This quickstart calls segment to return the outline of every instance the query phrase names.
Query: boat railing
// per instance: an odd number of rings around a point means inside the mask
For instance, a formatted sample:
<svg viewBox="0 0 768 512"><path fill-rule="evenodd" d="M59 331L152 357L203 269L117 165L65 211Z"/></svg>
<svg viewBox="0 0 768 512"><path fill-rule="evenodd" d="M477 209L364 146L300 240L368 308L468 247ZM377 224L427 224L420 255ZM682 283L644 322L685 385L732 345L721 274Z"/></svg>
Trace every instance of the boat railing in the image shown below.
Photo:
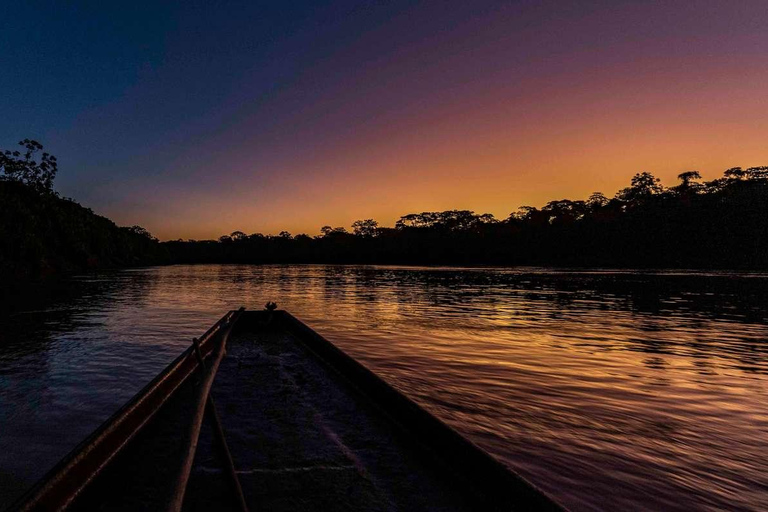
<svg viewBox="0 0 768 512"><path fill-rule="evenodd" d="M173 393L198 367L199 363L195 348L191 346L181 354L127 403L117 411L55 466L34 486L17 501L9 510L31 511L36 510L60 510L66 508L80 493L154 416ZM200 355L205 358L213 349L213 341L231 322L238 311L230 311L205 332L198 340Z"/></svg>
<svg viewBox="0 0 768 512"><path fill-rule="evenodd" d="M203 378L196 390L194 405L194 413L188 429L184 457L167 510L171 512L181 512L188 482L193 464L203 420L206 414L211 422L221 447L241 511L247 512L248 509L234 464L215 405L214 399L210 392L215 377L226 350L226 344L229 336L237 320L245 309L241 307L224 326L215 349L211 366L207 367L197 339L193 340L193 348L203 374Z"/></svg>

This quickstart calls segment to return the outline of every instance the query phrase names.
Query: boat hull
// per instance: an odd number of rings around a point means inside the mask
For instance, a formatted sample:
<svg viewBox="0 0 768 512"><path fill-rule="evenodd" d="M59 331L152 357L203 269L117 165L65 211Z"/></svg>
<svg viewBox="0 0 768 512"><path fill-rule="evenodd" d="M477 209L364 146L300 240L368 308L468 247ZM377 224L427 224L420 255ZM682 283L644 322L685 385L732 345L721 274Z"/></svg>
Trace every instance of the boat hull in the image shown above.
<svg viewBox="0 0 768 512"><path fill-rule="evenodd" d="M251 510L559 510L558 505L534 486L505 467L286 311L243 312L235 323L212 391L243 494ZM17 504L21 510L54 510L65 506L72 510L158 510L166 507L185 447L191 442L185 436L194 405L193 401L202 373L188 350L98 431ZM183 506L184 510L239 509L220 444L207 420L200 434ZM209 358L227 315L202 338L203 356ZM98 455L94 450L114 449L110 456Z"/></svg>

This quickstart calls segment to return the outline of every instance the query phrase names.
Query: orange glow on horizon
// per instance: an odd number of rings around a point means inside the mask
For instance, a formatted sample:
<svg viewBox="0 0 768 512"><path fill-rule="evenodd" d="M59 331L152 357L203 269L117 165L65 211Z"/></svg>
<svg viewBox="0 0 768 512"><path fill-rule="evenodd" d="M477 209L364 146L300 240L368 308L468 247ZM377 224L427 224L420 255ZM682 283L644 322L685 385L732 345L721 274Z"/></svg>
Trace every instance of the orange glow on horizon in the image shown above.
<svg viewBox="0 0 768 512"><path fill-rule="evenodd" d="M597 190L611 197L637 172L650 171L671 187L680 171L700 170L705 180L717 179L727 167L768 165L764 134L768 128L767 69L748 34L729 36L745 49L742 53L693 53L688 40L654 42L670 46L666 53L607 46L564 49L540 73L520 76L516 65L505 65L503 52L498 54L485 75L474 75L464 70L477 65L477 53L450 54L441 62L418 67L418 57L432 42L359 71L366 81L362 87L357 74L318 92L314 102L274 121L262 135L250 137L247 119L240 133L227 128L212 144L226 142L191 167L181 159L168 172L162 198L149 197L139 208L116 205L106 213L121 224L141 224L161 239L191 238L210 239L236 230L274 234L284 230L315 235L323 225L348 227L357 219L372 218L389 227L402 215L429 210L468 209L505 218L523 204L540 207L552 199L584 199ZM294 105L304 92L284 91L273 100L277 104ZM142 193L147 184L135 182L126 186ZM452 87L439 88L440 80L450 76ZM486 41L477 46L490 53L495 46ZM228 134L243 133L236 143L228 142ZM367 105L382 97L381 106L367 110ZM424 93L422 81L436 84ZM313 73L321 73L327 64L321 62Z"/></svg>

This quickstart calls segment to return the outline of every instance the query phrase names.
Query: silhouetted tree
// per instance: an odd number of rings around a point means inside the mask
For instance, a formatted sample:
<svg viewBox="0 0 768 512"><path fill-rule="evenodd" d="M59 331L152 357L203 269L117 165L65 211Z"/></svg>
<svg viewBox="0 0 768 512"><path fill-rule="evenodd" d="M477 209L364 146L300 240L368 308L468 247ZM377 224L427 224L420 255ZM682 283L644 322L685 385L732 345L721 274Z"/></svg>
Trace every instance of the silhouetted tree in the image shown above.
<svg viewBox="0 0 768 512"><path fill-rule="evenodd" d="M58 170L57 158L43 151L39 163L35 158L38 152L42 151L43 147L39 142L29 139L25 139L18 144L25 148L24 152L7 150L0 153L0 179L16 181L26 184L39 192L53 193L53 182Z"/></svg>
<svg viewBox="0 0 768 512"><path fill-rule="evenodd" d="M545 211L529 206L520 206L517 212L512 213L509 219L511 221L518 221L523 225L528 227L550 223L549 222L551 215Z"/></svg>
<svg viewBox="0 0 768 512"><path fill-rule="evenodd" d="M752 167L747 169L746 172L747 178L751 180L768 180L768 166L762 166L758 167Z"/></svg>
<svg viewBox="0 0 768 512"><path fill-rule="evenodd" d="M418 214L410 214L403 216L396 222L395 227L396 229L413 228L426 228L431 227L438 221L436 212L423 212Z"/></svg>
<svg viewBox="0 0 768 512"><path fill-rule="evenodd" d="M149 231L142 227L137 225L136 225L126 228L129 232L148 239L154 241L158 241Z"/></svg>
<svg viewBox="0 0 768 512"><path fill-rule="evenodd" d="M586 205L593 211L603 207L607 205L609 201L607 197L601 192L593 192L586 201Z"/></svg>
<svg viewBox="0 0 768 512"><path fill-rule="evenodd" d="M677 186L671 189L671 193L687 196L701 192L705 189L705 185L697 182L702 178L698 171L687 171L677 175L681 183Z"/></svg>
<svg viewBox="0 0 768 512"><path fill-rule="evenodd" d="M365 220L358 220L353 222L352 226L354 234L358 236L365 237L374 237L378 235L378 222L372 219L367 219Z"/></svg>
<svg viewBox="0 0 768 512"><path fill-rule="evenodd" d="M548 221L550 224L557 223L566 223L581 219L587 212L586 202L582 201L573 201L565 199L557 201L552 201L547 204L540 210L548 215Z"/></svg>
<svg viewBox="0 0 768 512"><path fill-rule="evenodd" d="M399 230L412 229L428 229L446 231L464 231L473 229L482 224L492 224L497 222L493 215L488 213L479 215L469 210L448 210L440 212L424 212L417 214L409 214L401 217L395 224L395 229Z"/></svg>
<svg viewBox="0 0 768 512"><path fill-rule="evenodd" d="M681 181L681 185L685 187L689 187L693 185L695 181L701 179L701 176L699 172L694 170L695 171L687 171L682 173L678 175L678 179Z"/></svg>
<svg viewBox="0 0 768 512"><path fill-rule="evenodd" d="M436 212L435 214L437 226L449 230L458 231L471 229L477 225L480 221L478 216L472 211L468 210L450 210L442 212Z"/></svg>
<svg viewBox="0 0 768 512"><path fill-rule="evenodd" d="M724 178L731 180L740 180L746 178L746 174L742 168L743 167L734 167L727 169L724 173Z"/></svg>
<svg viewBox="0 0 768 512"><path fill-rule="evenodd" d="M621 200L628 203L636 203L647 199L654 195L660 194L665 190L658 179L649 172L643 172L635 175L631 180L631 186L624 189L618 192L616 197Z"/></svg>

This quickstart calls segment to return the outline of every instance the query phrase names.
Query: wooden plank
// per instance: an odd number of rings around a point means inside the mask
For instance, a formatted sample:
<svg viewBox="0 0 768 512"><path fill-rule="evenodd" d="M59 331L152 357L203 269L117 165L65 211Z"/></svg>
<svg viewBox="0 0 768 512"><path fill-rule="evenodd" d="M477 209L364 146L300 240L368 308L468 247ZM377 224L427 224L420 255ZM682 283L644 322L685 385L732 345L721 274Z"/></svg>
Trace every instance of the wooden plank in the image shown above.
<svg viewBox="0 0 768 512"><path fill-rule="evenodd" d="M217 410L214 399L212 394L208 394L207 409L208 416L212 423L213 428L225 459L225 463L242 512L248 512L248 508L236 470L234 463ZM195 337L193 344L198 360L203 371L207 371L206 364L199 347L199 342Z"/></svg>
<svg viewBox="0 0 768 512"><path fill-rule="evenodd" d="M182 507L187 484L192 467L202 424L211 388L222 359L226 351L226 345L227 339L244 308L240 308L224 325L218 338L218 342L211 366L205 372L204 379L198 388L195 400L195 411L190 423L187 439L187 448L169 505L168 510L174 512L180 512Z"/></svg>

